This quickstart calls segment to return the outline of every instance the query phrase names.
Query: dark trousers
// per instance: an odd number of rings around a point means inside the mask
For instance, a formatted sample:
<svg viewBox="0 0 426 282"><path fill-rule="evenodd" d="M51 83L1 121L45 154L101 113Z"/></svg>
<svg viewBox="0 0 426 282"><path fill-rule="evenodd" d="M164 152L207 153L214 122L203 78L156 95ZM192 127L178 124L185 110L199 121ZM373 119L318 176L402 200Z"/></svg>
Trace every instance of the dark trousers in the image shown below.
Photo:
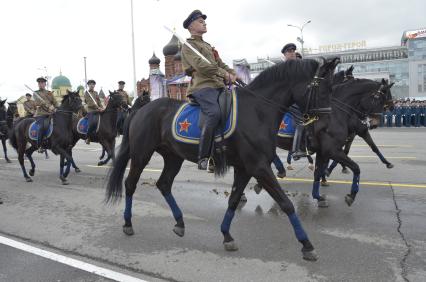
<svg viewBox="0 0 426 282"><path fill-rule="evenodd" d="M35 117L36 121L36 122L38 125L37 146L39 147L42 145L44 134L47 130L49 127L49 120L48 115L42 115L44 116L39 116Z"/></svg>
<svg viewBox="0 0 426 282"><path fill-rule="evenodd" d="M89 112L88 114L87 112L88 122L88 127L87 136L90 137L92 133L96 131L98 115L100 113L96 112Z"/></svg>
<svg viewBox="0 0 426 282"><path fill-rule="evenodd" d="M219 124L220 120L220 108L218 102L218 98L223 89L211 88L204 88L199 90L191 95L195 102L199 104L202 112L206 116L205 122L201 131L199 153L199 158L205 158L210 156L211 148L213 141L214 135L216 128Z"/></svg>
<svg viewBox="0 0 426 282"><path fill-rule="evenodd" d="M277 169L279 173L281 173L285 171L284 166L282 162L277 154L275 154L275 156L273 160L273 163L276 168Z"/></svg>

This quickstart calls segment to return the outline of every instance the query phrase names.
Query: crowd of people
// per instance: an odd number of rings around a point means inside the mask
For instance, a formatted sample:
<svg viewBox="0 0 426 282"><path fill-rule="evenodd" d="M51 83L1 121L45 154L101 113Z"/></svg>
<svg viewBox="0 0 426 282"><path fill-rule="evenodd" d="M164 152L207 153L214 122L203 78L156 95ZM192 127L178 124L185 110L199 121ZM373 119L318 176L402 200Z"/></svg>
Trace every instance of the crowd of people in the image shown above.
<svg viewBox="0 0 426 282"><path fill-rule="evenodd" d="M395 101L395 106L392 111L388 110L382 115L381 124L382 127L426 127L426 100L404 99L399 100Z"/></svg>

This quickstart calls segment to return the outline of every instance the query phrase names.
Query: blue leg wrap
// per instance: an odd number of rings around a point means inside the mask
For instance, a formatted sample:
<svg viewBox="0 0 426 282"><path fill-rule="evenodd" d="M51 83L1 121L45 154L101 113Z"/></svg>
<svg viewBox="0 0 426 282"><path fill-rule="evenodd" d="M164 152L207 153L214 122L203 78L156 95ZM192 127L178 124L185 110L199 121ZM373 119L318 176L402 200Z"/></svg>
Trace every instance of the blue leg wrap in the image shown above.
<svg viewBox="0 0 426 282"><path fill-rule="evenodd" d="M332 172L337 165L338 163L337 162L333 160L333 161L329 167L328 169L330 173Z"/></svg>
<svg viewBox="0 0 426 282"><path fill-rule="evenodd" d="M353 181L351 189L351 194L356 194L359 190L359 185L360 175L358 174L359 175L354 175L353 177Z"/></svg>
<svg viewBox="0 0 426 282"><path fill-rule="evenodd" d="M175 200L172 194L171 193L165 196L164 197L169 206L172 211L174 217L176 221L177 221L183 217L182 213Z"/></svg>
<svg viewBox="0 0 426 282"><path fill-rule="evenodd" d="M228 208L225 214L223 221L221 225L221 232L225 234L229 233L231 223L234 216L235 212L234 210Z"/></svg>
<svg viewBox="0 0 426 282"><path fill-rule="evenodd" d="M377 150L377 154L380 159L383 163L386 163L386 161L384 157L379 150L378 152Z"/></svg>
<svg viewBox="0 0 426 282"><path fill-rule="evenodd" d="M132 214L131 209L132 211L132 196L126 196L125 203L124 219L127 220L131 220Z"/></svg>
<svg viewBox="0 0 426 282"><path fill-rule="evenodd" d="M320 181L315 180L313 184L313 186L312 195L314 199L319 199L320 197L319 189L320 187Z"/></svg>
<svg viewBox="0 0 426 282"><path fill-rule="evenodd" d="M291 223L294 229L295 234L297 238L299 241L308 240L308 237L303 228L296 214L297 213L294 213L288 216Z"/></svg>

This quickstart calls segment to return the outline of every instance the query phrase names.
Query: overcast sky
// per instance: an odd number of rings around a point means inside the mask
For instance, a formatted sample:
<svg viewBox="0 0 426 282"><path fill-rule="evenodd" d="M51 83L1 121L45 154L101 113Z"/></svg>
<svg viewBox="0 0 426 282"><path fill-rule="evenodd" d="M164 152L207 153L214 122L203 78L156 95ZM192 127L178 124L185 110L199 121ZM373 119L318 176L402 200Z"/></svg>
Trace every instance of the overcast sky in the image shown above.
<svg viewBox="0 0 426 282"><path fill-rule="evenodd" d="M170 0L134 0L134 12L137 80L148 76L148 60L154 51L161 60L161 66L164 71L164 60L162 49L172 37L162 26L175 27L178 33L186 37L188 32L182 28L182 22L193 9L200 9L208 16L207 21L208 32L204 39L215 46L226 63L232 64L232 59L245 58L254 62L257 57L278 56L283 45L288 42L295 42L300 31L286 24L302 25L307 19L312 21L304 30L305 47L318 48L318 45L366 40L368 47L399 45L403 30L426 27L426 0L384 1L373 1L369 0L345 1L333 0L311 1L263 0L259 1L241 0L190 0L186 1ZM60 71L69 78L74 88L84 82L83 56L87 57L88 78L97 80L97 88L114 89L118 80L126 80L126 89L131 92L133 79L132 64L131 37L130 0L0 0L0 39L0 97L7 97L11 100L26 93L25 83L36 89L36 77L45 75L44 66L51 77L58 75Z"/></svg>

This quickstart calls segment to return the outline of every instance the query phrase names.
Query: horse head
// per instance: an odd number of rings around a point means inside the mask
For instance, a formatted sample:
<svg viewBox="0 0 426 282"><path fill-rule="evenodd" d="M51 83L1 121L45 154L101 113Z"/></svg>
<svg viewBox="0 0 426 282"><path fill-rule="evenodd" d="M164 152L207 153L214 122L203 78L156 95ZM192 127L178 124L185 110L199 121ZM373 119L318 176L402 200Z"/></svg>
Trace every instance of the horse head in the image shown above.
<svg viewBox="0 0 426 282"><path fill-rule="evenodd" d="M112 91L114 92L109 91L110 95L109 94L108 107L112 109L127 108L127 104L122 95L118 92L116 91Z"/></svg>
<svg viewBox="0 0 426 282"><path fill-rule="evenodd" d="M76 113L83 107L81 98L78 91L72 92L74 91L67 90L67 94L63 96L61 107L64 110L71 111L75 113Z"/></svg>
<svg viewBox="0 0 426 282"><path fill-rule="evenodd" d="M377 88L365 98L361 100L360 106L362 107L364 111L369 117L370 128L374 128L380 125L380 117L384 111L388 110L393 111L394 105L392 96L390 88L395 84L393 83L388 84L388 80L382 79L382 82L377 82L376 86Z"/></svg>

